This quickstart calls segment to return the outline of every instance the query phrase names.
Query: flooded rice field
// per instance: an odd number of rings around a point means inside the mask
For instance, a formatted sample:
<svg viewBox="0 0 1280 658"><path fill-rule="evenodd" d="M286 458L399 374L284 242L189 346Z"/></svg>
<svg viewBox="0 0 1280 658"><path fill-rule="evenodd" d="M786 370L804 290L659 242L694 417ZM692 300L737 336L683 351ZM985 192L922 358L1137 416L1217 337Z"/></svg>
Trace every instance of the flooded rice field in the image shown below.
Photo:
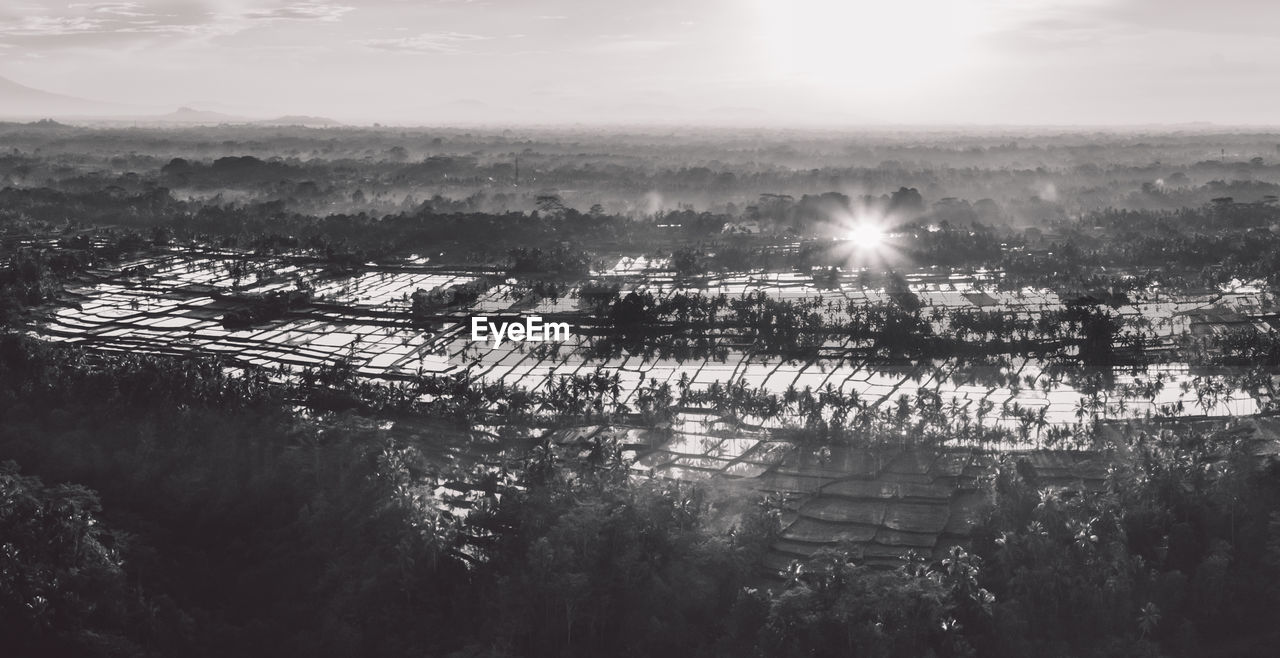
<svg viewBox="0 0 1280 658"><path fill-rule="evenodd" d="M848 272L819 281L811 274L750 272L681 279L673 275L665 258L621 257L586 281L572 281L554 296L530 294L527 286L500 273L435 267L418 258L396 263L370 264L351 274L303 257L265 257L233 252L171 250L96 272L68 290L67 302L51 310L33 330L39 337L105 351L218 354L244 365L300 370L345 362L361 377L386 380L465 373L474 380L502 382L531 390L552 386L564 376L616 375L616 404L634 410L643 387L667 385L686 399L734 385L780 397L806 390L857 400L857 414L917 414L930 408L955 422L1006 429L1032 445L1049 429L1093 420L1254 415L1270 407L1272 386L1173 361L1103 368L1098 377L1063 370L1034 355L1014 355L983 367L946 356L910 364L865 357L854 338L832 334L808 357L771 353L732 339L700 356L636 350L602 354L590 348L600 339L583 286L649 294L659 301L678 294L737 298L762 293L770 299L806 303L824 321L837 321L855 307L892 303L895 295ZM1186 336L1211 334L1242 325L1264 325L1271 304L1258 288L1243 283L1223 290L1177 295L1155 291L1113 307L1128 331L1156 349ZM1032 318L1063 308L1065 301L1049 289L999 290L992 274L962 275L923 271L906 275L907 285L936 331L947 331L947 310L971 309ZM567 340L544 343L473 341L469 319L478 316L531 316L568 323L575 329ZM461 304L435 306L425 320L413 316L416 294L446 295L483 278L492 282ZM305 303L250 315L241 323L227 320L264 299L282 300L301 291L307 294ZM787 424L787 415L739 413L737 421L747 428L770 429Z"/></svg>

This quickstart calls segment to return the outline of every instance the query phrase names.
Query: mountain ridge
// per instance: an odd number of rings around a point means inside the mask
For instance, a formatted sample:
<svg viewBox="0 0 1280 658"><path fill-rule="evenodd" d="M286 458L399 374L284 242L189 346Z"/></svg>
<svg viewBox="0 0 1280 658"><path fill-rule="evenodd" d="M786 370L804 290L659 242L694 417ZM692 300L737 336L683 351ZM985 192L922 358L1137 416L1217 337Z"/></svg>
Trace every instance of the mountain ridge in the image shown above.
<svg viewBox="0 0 1280 658"><path fill-rule="evenodd" d="M31 116L39 118L50 116L65 116L73 114L93 114L121 110L121 106L64 94L54 93L26 85L0 75L0 115L9 116Z"/></svg>
<svg viewBox="0 0 1280 658"><path fill-rule="evenodd" d="M295 114L268 118L245 116L182 106L173 111L160 114L134 113L137 108L46 91L0 76L0 120L33 120L52 119L98 123L136 123L192 125L238 124L267 126L337 127L345 124L329 117Z"/></svg>

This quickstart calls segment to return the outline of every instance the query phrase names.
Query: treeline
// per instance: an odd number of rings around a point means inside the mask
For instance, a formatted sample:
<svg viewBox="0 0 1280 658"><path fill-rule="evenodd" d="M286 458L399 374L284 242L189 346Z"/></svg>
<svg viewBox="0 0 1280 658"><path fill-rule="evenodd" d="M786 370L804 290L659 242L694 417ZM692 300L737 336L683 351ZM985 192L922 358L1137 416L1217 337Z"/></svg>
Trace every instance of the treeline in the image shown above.
<svg viewBox="0 0 1280 658"><path fill-rule="evenodd" d="M188 203L175 200L167 188L152 186L131 192L118 187L107 187L84 191L64 191L46 187L24 188L5 187L0 190L0 227L7 233L17 227L31 232L57 230L64 227L123 226L137 228L147 228L168 223L173 216L188 213L193 207Z"/></svg>
<svg viewBox="0 0 1280 658"><path fill-rule="evenodd" d="M38 237L24 236L0 245L0 326L9 326L15 323L24 312L55 299L66 280L90 267L112 262L156 244L135 231L96 230ZM140 270L126 273L141 276Z"/></svg>
<svg viewBox="0 0 1280 658"><path fill-rule="evenodd" d="M1231 281L1262 279L1275 286L1280 235L1270 228L1280 222L1280 207L1273 203L1235 203L1228 200L1199 208L1170 211L1103 211L1085 214L1076 221L1056 223L1051 229L1016 232L975 221L930 223L929 219L888 225L892 234L878 256L886 262L874 264L870 269L940 266L966 271L989 270L1001 273L994 284L1002 288L1045 287L1058 290L1113 290L1134 293L1153 281L1170 288L1212 288ZM783 246L739 238L696 243L672 251L672 269L684 276L748 270L782 271L821 268L860 269L868 264L856 258L837 230L834 241L802 239L822 232L794 232L800 244Z"/></svg>
<svg viewBox="0 0 1280 658"><path fill-rule="evenodd" d="M669 199L668 207L687 202L718 209L751 204L761 191L800 196L819 190L874 190L877 195L912 186L933 199L960 197L995 199L1010 215L1041 220L1076 206L1158 208L1198 205L1216 197L1254 198L1275 191L1274 136L1213 134L1156 137L1031 135L1008 136L713 133L633 134L523 131L483 133L471 131L344 127L324 130L269 126L186 127L182 129L112 129L12 123L1 127L8 152L0 156L0 179L26 185L53 182L60 187L140 184L144 180L171 187L269 195L288 189L279 182L310 182L322 193L321 204L342 203L361 190L367 207L385 208L407 197L442 190L463 200L487 192L494 204L473 210L525 209L540 186L574 191L574 203L586 207L595 201L646 213L645 195L656 193ZM268 176L233 187L234 178L211 174L216 162L248 158L289 171L288 176ZM186 162L190 171L161 173L176 157ZM1205 153L1222 148L1239 157L1205 160ZM299 194L300 206L314 203Z"/></svg>
<svg viewBox="0 0 1280 658"><path fill-rule="evenodd" d="M925 307L902 283L887 301L849 303L840 298L825 300L819 296L795 300L780 300L762 291L735 297L678 292L660 298L649 292L598 291L585 296L599 324L592 348L598 355L608 355L620 349L641 353L680 354L692 350L692 356L713 356L717 348L728 345L761 353L813 358L823 351L898 361L956 357L961 358L1007 354L1032 354L1045 358L1075 359L1087 365L1115 365L1117 347L1126 348L1128 360L1141 360L1144 346L1139 334L1126 331L1123 319L1106 306L1082 302L1033 314L962 307Z"/></svg>
<svg viewBox="0 0 1280 658"><path fill-rule="evenodd" d="M132 230L154 244L196 242L275 253L299 249L334 259L374 258L428 252L440 260L467 263L501 263L512 249L635 250L672 249L674 270L686 276L716 271L785 270L861 266L841 238L860 202L835 193L802 196L798 201L784 195L766 195L767 202L730 215L684 210L667 213L659 220L643 221L593 208L585 212L566 206L556 194L539 196L539 209L528 212L468 212L425 206L391 213L298 211L281 199L233 202L219 198L178 201L166 187L141 185L132 190L116 187L80 191L34 188L0 190L0 226L7 234L51 235L86 226L112 226ZM989 219L990 212L961 212L967 202L946 198L924 211L917 191L904 187L891 196L861 201L910 219L890 219L884 228L893 235L876 256L885 260L874 268L940 266L973 271L983 269L1001 272L999 286L1042 286L1057 289L1101 284L1135 291L1151 272L1168 288L1216 286L1234 279L1263 279L1275 285L1280 267L1280 235L1271 229L1280 218L1280 207L1273 201L1239 203L1224 197L1203 207L1166 211L1097 211L1019 233ZM726 234L726 229L752 217L763 224L764 235ZM247 166L229 157L231 170Z"/></svg>

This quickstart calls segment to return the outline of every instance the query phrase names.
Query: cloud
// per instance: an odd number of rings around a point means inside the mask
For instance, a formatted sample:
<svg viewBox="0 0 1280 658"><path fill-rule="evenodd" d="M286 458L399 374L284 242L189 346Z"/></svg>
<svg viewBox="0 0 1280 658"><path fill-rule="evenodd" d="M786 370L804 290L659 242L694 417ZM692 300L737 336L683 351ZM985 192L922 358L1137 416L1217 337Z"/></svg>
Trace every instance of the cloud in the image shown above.
<svg viewBox="0 0 1280 658"><path fill-rule="evenodd" d="M72 34L79 34L102 31L104 22L84 17L32 16L26 16L15 22L0 24L0 35L13 36L56 36Z"/></svg>
<svg viewBox="0 0 1280 658"><path fill-rule="evenodd" d="M441 32L439 33L424 33L410 37L374 39L362 40L355 42L370 49L415 54L454 52L460 51L463 44L491 39L488 37L474 34L455 32Z"/></svg>
<svg viewBox="0 0 1280 658"><path fill-rule="evenodd" d="M142 18L152 16L151 12L145 10L139 2L105 2L103 3L74 3L67 5L68 9L84 10L94 14L124 17L129 18Z"/></svg>
<svg viewBox="0 0 1280 658"><path fill-rule="evenodd" d="M66 6L61 13L30 13L0 20L0 36L19 38L30 44L46 39L55 39L59 41L82 41L86 38L114 35L159 34L201 34L214 27L214 16L193 6L171 6L166 10L152 9L140 2L104 2L100 3L74 3Z"/></svg>
<svg viewBox="0 0 1280 658"><path fill-rule="evenodd" d="M311 20L329 22L338 21L346 14L354 10L354 7L327 3L304 2L306 3L294 3L279 7L268 9L252 10L245 12L245 16L252 19L267 20L295 20L304 21Z"/></svg>
<svg viewBox="0 0 1280 658"><path fill-rule="evenodd" d="M33 50L84 47L155 46L157 38L167 37L171 40L203 39L234 34L280 22L309 23L329 23L338 21L356 8L347 5L324 2L294 2L269 8L247 9L218 8L205 2L185 0L175 1L142 0L136 1L80 2L56 8L24 7L13 13L0 11L0 37Z"/></svg>
<svg viewBox="0 0 1280 658"><path fill-rule="evenodd" d="M71 9L84 8L95 14L115 16L130 18L143 18L156 15L144 9L141 3L135 2L106 2L104 3L78 3L67 5Z"/></svg>

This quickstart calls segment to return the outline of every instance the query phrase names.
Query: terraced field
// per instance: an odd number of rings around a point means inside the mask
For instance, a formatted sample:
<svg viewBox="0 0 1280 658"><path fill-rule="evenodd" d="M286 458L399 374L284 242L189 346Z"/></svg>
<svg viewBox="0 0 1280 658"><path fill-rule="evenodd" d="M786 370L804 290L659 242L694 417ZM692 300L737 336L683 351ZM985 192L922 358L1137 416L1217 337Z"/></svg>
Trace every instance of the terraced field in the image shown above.
<svg viewBox="0 0 1280 658"><path fill-rule="evenodd" d="M1271 387L1236 388L1229 372L1210 372L1177 363L1116 367L1106 374L1109 388L1085 393L1073 378L1034 356L1013 356L997 371L984 372L953 358L901 365L868 358L851 337L831 336L810 359L760 352L728 331L711 330L728 348L702 359L625 352L604 358L591 351L601 326L580 290L586 285L649 293L661 300L680 293L737 298L761 292L780 301L812 301L823 318L836 323L849 308L893 302L887 290L860 285L852 272L820 286L807 274L753 272L703 277L694 282L674 276L665 259L622 257L587 282L571 282L567 293L553 299L529 294L527 286L498 272L433 266L422 259L367 265L358 273L335 272L304 256L261 257L234 252L171 250L84 276L31 332L46 340L80 344L93 350L220 354L241 365L280 368L280 374L347 362L361 378L392 381L466 373L476 381L504 382L532 390L548 389L567 376L616 375L618 418L633 418L642 393L665 384L682 396L672 421L657 424L590 425L548 430L553 443L571 450L608 434L627 450L633 474L677 480L717 479L727 486L778 495L785 502L784 531L766 561L769 569L783 570L790 561L833 546L855 547L869 564L894 564L909 550L932 556L964 541L991 494L989 482L1000 459L1023 460L1047 485L1097 487L1114 455L1051 444L1050 429L1150 419L1252 416L1271 409ZM1004 429L1012 439L997 444L955 438L933 447L857 449L844 445L802 448L785 433L802 420L786 413L769 416L719 410L705 399L732 384L779 397L806 390L862 401L857 413L868 416L921 415L927 399L948 423ZM1155 295L1114 309L1156 350L1183 336L1210 335L1252 325L1263 326L1275 313L1258 289L1244 285L1195 295ZM1065 306L1051 290L1001 291L986 277L916 272L906 279L924 309L993 309L1032 318ZM572 323L577 332L559 343L475 343L470 337L470 316L516 314ZM446 292L485 278L495 282L466 305L436 308L426 319L412 315L417 291ZM311 293L307 302L238 327L227 320L262 299L304 289ZM440 505L462 515L479 493L457 483L436 490ZM478 458L456 439L450 459L497 468L491 457ZM935 331L947 331L945 313L932 313ZM473 429L492 438L498 430Z"/></svg>
<svg viewBox="0 0 1280 658"><path fill-rule="evenodd" d="M473 378L541 389L562 377L599 372L618 375L618 404L633 406L642 384L664 383L694 392L732 383L780 395L789 389L833 392L861 400L864 409L886 411L903 399L934 398L953 416L1026 434L1024 418L1033 418L1036 437L1046 428L1095 419L1251 415L1270 408L1270 386L1242 388L1229 377L1172 361L1111 368L1108 390L1089 392L1035 356L1013 355L988 373L947 357L919 363L894 363L865 357L852 337L829 335L813 357L800 358L761 351L725 330L708 333L727 347L703 358L623 352L602 357L589 351L600 330L587 302L578 296L580 281L558 298L537 297L497 272L456 270L412 261L374 265L354 275L333 273L306 257L253 257L237 253L169 251L126 264L122 270L98 271L69 290L69 303L51 310L33 332L46 339L85 345L97 350L221 354L246 365L300 368L347 362L363 377L386 380L467 372ZM836 322L848 308L892 302L892 293L860 285L851 273L821 288L805 273L745 273L703 277L695 283L675 278L663 259L626 258L592 278L591 285L649 293L660 301L678 293L735 298L762 292L773 300L814 302L820 316ZM1225 290L1175 296L1156 294L1113 309L1155 351L1179 338L1253 326L1267 328L1276 315L1257 288L1244 284ZM1063 308L1064 301L1051 290L1005 291L974 277L920 272L907 276L910 289L926 310L993 309L1029 318ZM469 332L471 315L536 315L574 325L576 333L563 343L474 342ZM424 321L410 316L414 291L448 291L484 276L500 280L464 306L442 308ZM241 327L224 321L252 299L308 288L310 302ZM787 417L745 418L741 420L770 429L787 423ZM931 321L940 333L948 328L941 312Z"/></svg>

